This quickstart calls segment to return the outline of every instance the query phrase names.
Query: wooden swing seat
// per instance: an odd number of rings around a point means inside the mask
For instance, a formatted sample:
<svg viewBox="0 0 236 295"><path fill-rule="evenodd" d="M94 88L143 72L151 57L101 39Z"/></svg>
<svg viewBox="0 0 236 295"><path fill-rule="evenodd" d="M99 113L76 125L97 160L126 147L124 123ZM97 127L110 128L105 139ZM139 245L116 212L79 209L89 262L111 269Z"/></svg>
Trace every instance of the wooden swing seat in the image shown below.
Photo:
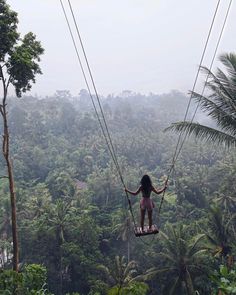
<svg viewBox="0 0 236 295"><path fill-rule="evenodd" d="M159 233L159 230L157 226L156 225L152 225L152 227L153 228L149 229L149 226L145 225L144 228L143 232L141 228L142 227L135 227L134 230L135 236L138 237L142 236L155 234Z"/></svg>

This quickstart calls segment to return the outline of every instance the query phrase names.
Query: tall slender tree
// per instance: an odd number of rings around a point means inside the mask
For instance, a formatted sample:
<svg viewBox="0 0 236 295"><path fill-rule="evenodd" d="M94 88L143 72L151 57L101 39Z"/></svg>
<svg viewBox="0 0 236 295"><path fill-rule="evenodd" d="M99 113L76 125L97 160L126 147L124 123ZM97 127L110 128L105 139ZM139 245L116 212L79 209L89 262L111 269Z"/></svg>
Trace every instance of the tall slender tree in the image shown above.
<svg viewBox="0 0 236 295"><path fill-rule="evenodd" d="M122 241L127 242L127 257L128 263L130 260L130 247L132 232L132 222L131 217L126 213L128 213L127 210L121 210L123 211L119 211L119 219L121 220L117 221L116 219L114 220L116 223L114 226L114 230L112 230L118 234L117 239L121 239Z"/></svg>
<svg viewBox="0 0 236 295"><path fill-rule="evenodd" d="M20 39L20 35L17 31L18 18L16 12L12 11L6 1L7 0L0 0L0 81L2 85L2 97L0 105L0 112L3 122L3 137L2 150L6 165L7 175L9 182L9 188L11 204L12 233L13 243L13 269L18 272L18 265L19 257L17 231L16 208L16 199L14 179L12 161L10 155L10 136L8 124L8 118L7 101L9 86L11 85L14 87L17 97L21 97L22 93L30 90L33 82L34 84L36 74L42 74L38 64L40 57L44 50L41 46L40 42L36 41L36 36L30 32Z"/></svg>

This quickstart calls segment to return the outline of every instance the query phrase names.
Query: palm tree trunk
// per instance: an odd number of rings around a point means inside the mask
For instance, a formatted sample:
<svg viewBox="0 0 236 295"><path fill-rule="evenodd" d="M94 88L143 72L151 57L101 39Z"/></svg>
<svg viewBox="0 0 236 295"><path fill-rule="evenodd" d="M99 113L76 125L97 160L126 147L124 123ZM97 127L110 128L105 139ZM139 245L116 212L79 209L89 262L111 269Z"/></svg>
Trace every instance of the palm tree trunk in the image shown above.
<svg viewBox="0 0 236 295"><path fill-rule="evenodd" d="M63 282L62 273L62 248L61 250L62 245L60 245L59 248L59 252L60 258L59 256L60 262L60 267L59 265L60 271L59 269L60 275L59 273L60 279L60 284L59 289L60 287L59 294L62 295Z"/></svg>
<svg viewBox="0 0 236 295"><path fill-rule="evenodd" d="M191 277L187 269L186 268L185 279L184 277L185 285L187 290L187 294L190 295L195 295L195 293Z"/></svg>
<svg viewBox="0 0 236 295"><path fill-rule="evenodd" d="M11 161L10 157L9 144L9 133L7 117L6 102L7 93L6 88L4 92L3 104L1 109L1 113L3 118L3 142L2 149L5 160L6 161L8 178L9 182L9 186L11 205L11 211L12 227L13 249L13 270L17 272L18 272L19 253L18 248L17 226L16 213L16 198L14 181L13 170Z"/></svg>
<svg viewBox="0 0 236 295"><path fill-rule="evenodd" d="M121 285L119 285L118 290L118 294L116 295L121 295L122 289Z"/></svg>
<svg viewBox="0 0 236 295"><path fill-rule="evenodd" d="M127 260L129 264L130 261L130 239L128 236L127 245Z"/></svg>

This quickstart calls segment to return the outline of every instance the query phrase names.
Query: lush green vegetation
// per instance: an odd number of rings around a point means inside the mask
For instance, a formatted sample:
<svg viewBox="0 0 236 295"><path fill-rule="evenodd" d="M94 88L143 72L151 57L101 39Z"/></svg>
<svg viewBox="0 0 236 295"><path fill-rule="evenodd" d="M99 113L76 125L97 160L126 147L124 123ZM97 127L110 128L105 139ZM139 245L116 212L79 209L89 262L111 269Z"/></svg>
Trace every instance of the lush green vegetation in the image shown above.
<svg viewBox="0 0 236 295"><path fill-rule="evenodd" d="M196 290L201 294L217 293L222 284L222 273L220 265L228 265L235 250L235 230L234 226L235 194L234 178L236 161L233 152L192 140L188 140L172 175L161 213L161 233L155 237L135 238L122 186L103 139L86 91L81 91L79 97L73 97L63 92L57 92L55 96L42 99L27 97L20 99L11 98L9 102L9 127L11 131L11 143L17 192L17 204L21 265L36 263L44 266L47 270L47 286L43 287L54 294L119 294L191 294ZM171 163L177 136L162 131L172 122L182 119L187 98L175 91L167 95L143 95L125 92L119 97L111 97L103 98L103 105L125 181L131 189L136 188L143 173L150 173L156 186L162 186L166 174ZM1 178L0 195L1 200L0 223L1 262L3 270L11 267L11 224L9 216L10 205L6 180ZM139 219L139 198L131 197L137 223ZM157 208L161 199L157 195L155 202ZM2 158L1 170L4 176L4 163ZM233 282L235 277L227 274Z"/></svg>
<svg viewBox="0 0 236 295"><path fill-rule="evenodd" d="M187 141L171 176L158 224L161 230L160 235L136 239L133 233L133 225L124 191L93 111L87 91L82 89L77 97L72 97L69 91L57 91L54 96L45 98L28 97L18 98L30 89L36 75L42 73L38 63L44 50L31 32L21 39L17 29L18 18L16 13L11 11L5 0L0 0L0 79L3 95L0 105L0 130L3 135L2 152L0 156L0 294L29 295L61 294L86 295L153 295L236 294L236 280L234 259L236 247L235 216L236 198L235 173L236 162L234 151L211 145L213 141L235 149L235 88L236 58L234 54L222 55L221 60L227 71L218 70L216 75L205 69L211 80L207 84L210 93L208 97L192 93L201 107L214 121L200 115L198 119L208 121L207 125L190 122L175 123L171 128L189 135L194 134L207 142L199 142L192 138ZM154 186L163 186L171 164L177 140L177 135L163 132L170 124L183 118L187 100L184 95L176 91L163 95L150 94L146 96L125 90L121 95L102 98L105 114L125 182L130 189L136 188L142 175L148 173L154 181ZM131 197L137 224L139 217L139 198ZM8 98L8 88L11 84L15 88L17 98ZM160 203L160 198L155 197L156 209ZM215 121L219 129L215 129Z"/></svg>

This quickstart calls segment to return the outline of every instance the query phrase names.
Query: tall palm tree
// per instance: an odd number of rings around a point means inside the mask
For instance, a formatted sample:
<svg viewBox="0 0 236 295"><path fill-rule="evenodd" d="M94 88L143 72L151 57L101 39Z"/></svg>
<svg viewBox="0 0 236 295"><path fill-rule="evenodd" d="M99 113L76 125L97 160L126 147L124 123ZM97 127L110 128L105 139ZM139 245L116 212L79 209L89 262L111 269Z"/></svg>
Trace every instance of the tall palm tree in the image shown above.
<svg viewBox="0 0 236 295"><path fill-rule="evenodd" d="M163 240L163 251L157 254L163 261L163 267L150 269L147 273L146 278L147 280L165 273L169 279L170 278L165 288L165 294L183 294L194 295L195 293L193 281L195 277L202 275L205 269L205 261L207 249L201 242L205 236L204 234L200 234L191 239L189 238L187 228L186 226L180 225L176 228L169 224L166 228L167 234L160 232L160 235Z"/></svg>
<svg viewBox="0 0 236 295"><path fill-rule="evenodd" d="M223 144L229 147L236 146L236 54L232 53L225 53L220 56L220 60L225 68L225 72L218 67L216 74L215 74L206 67L202 67L202 70L207 74L208 78L206 85L209 94L205 96L195 92L190 93L192 96L204 112L216 122L217 129L194 122L190 121L178 122L174 123L165 130L173 130L178 132L182 132L188 135L194 134L198 138L217 143Z"/></svg>
<svg viewBox="0 0 236 295"><path fill-rule="evenodd" d="M50 230L56 234L56 237L57 245L59 249L59 277L60 281L59 288L59 294L61 295L63 292L63 270L62 261L63 257L62 248L63 244L65 241L65 234L66 230L71 224L71 217L74 210L73 204L73 200L69 198L64 197L64 199L57 199L55 204L54 204L49 208L50 212L48 212L48 217L46 214L45 218L48 219L49 230Z"/></svg>
<svg viewBox="0 0 236 295"><path fill-rule="evenodd" d="M132 220L130 215L128 213L127 215L127 210L121 210L116 213L120 214L118 216L119 220L117 223L117 220L114 220L115 223L113 232L116 232L117 234L117 239L121 239L122 241L127 242L127 257L128 263L130 260L130 245L132 233Z"/></svg>

